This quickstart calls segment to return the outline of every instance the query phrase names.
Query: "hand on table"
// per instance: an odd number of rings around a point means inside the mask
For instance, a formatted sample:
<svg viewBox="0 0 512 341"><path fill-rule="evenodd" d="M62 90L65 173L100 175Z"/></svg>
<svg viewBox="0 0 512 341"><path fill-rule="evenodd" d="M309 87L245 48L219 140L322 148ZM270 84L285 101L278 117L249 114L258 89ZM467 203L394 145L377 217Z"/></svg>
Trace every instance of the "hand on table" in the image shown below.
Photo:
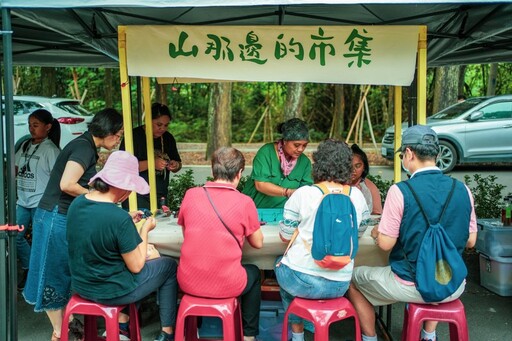
<svg viewBox="0 0 512 341"><path fill-rule="evenodd" d="M156 226L156 221L154 217L148 217L144 223L141 229L141 232L144 228L148 232L152 231Z"/></svg>
<svg viewBox="0 0 512 341"><path fill-rule="evenodd" d="M144 212L140 210L136 211L133 211L129 212L129 214L131 217L134 223L138 223L142 218L144 214Z"/></svg>

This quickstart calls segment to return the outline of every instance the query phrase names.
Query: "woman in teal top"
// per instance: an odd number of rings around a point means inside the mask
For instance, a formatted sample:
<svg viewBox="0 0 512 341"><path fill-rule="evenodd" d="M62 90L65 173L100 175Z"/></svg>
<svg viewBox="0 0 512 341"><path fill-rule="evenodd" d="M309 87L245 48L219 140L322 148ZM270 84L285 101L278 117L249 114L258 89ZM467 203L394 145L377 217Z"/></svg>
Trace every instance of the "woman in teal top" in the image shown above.
<svg viewBox="0 0 512 341"><path fill-rule="evenodd" d="M282 138L275 142L266 144L259 149L253 161L253 169L251 175L244 188L243 193L251 197L254 201L257 208L283 208L286 201L297 188L306 185L311 185L313 182L311 175L311 162L303 153L309 141L309 133L305 122L297 118L293 118L283 123L278 127L278 131L282 134Z"/></svg>

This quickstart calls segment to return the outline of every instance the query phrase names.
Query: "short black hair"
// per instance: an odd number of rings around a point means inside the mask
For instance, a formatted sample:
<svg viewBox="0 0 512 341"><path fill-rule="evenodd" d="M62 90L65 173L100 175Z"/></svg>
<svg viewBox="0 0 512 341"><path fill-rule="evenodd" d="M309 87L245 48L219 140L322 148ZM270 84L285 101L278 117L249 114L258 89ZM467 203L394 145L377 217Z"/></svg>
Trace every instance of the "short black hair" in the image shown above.
<svg viewBox="0 0 512 341"><path fill-rule="evenodd" d="M156 119L162 116L168 116L170 120L171 119L172 119L170 111L168 107L166 105L159 103L156 102L152 104L151 109L152 119Z"/></svg>
<svg viewBox="0 0 512 341"><path fill-rule="evenodd" d="M123 118L121 114L116 110L112 108L106 108L96 113L89 125L88 130L94 137L103 138L113 135L120 131L123 127Z"/></svg>

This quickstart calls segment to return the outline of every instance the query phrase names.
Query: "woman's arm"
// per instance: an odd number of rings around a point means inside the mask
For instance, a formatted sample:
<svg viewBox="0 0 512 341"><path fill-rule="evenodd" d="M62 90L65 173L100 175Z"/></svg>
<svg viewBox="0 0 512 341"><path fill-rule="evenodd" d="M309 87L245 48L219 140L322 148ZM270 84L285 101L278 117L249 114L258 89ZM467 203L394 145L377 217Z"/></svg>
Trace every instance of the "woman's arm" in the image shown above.
<svg viewBox="0 0 512 341"><path fill-rule="evenodd" d="M141 228L139 233L142 241L133 251L123 254L122 255L124 261L128 269L133 273L138 273L141 271L145 264L147 253L148 237L148 233L153 230L156 225L156 221L153 217L149 217L146 221Z"/></svg>
<svg viewBox="0 0 512 341"><path fill-rule="evenodd" d="M253 248L259 249L263 247L263 234L260 227L260 229L257 230L252 234L248 236L247 235L247 240L249 243Z"/></svg>
<svg viewBox="0 0 512 341"><path fill-rule="evenodd" d="M283 187L268 182L256 181L255 179L254 183L256 190L266 195L271 196L281 196L290 197L296 189L292 189Z"/></svg>
<svg viewBox="0 0 512 341"><path fill-rule="evenodd" d="M67 161L66 165L60 181L60 190L72 196L77 196L88 193L88 189L81 186L78 182L86 170L77 162L73 161Z"/></svg>
<svg viewBox="0 0 512 341"><path fill-rule="evenodd" d="M382 202L380 192L376 185L370 180L366 179L364 180L367 186L370 191L372 198L373 207L371 208L370 209L372 214L382 214Z"/></svg>

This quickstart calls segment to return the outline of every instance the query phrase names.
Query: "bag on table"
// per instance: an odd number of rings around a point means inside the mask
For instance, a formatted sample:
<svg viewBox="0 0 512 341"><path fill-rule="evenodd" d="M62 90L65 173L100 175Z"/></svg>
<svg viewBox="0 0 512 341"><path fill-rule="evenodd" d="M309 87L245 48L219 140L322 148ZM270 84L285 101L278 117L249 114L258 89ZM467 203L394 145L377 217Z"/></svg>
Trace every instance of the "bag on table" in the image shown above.
<svg viewBox="0 0 512 341"><path fill-rule="evenodd" d="M438 222L434 224L429 221L425 212L418 198L411 185L407 181L403 182L408 186L416 201L428 226L425 234L422 240L416 263L415 280L416 287L425 302L439 302L451 295L457 290L467 276L467 269L462 257L446 232L441 221L455 189L456 181L454 178L453 183L446 202L443 208Z"/></svg>
<svg viewBox="0 0 512 341"><path fill-rule="evenodd" d="M314 185L324 194L318 208L315 216L312 240L311 253L314 260L317 265L323 268L335 270L341 269L352 261L357 253L358 247L358 233L357 216L355 208L350 199L351 186L344 185L342 191L331 193L327 187L322 184Z"/></svg>

